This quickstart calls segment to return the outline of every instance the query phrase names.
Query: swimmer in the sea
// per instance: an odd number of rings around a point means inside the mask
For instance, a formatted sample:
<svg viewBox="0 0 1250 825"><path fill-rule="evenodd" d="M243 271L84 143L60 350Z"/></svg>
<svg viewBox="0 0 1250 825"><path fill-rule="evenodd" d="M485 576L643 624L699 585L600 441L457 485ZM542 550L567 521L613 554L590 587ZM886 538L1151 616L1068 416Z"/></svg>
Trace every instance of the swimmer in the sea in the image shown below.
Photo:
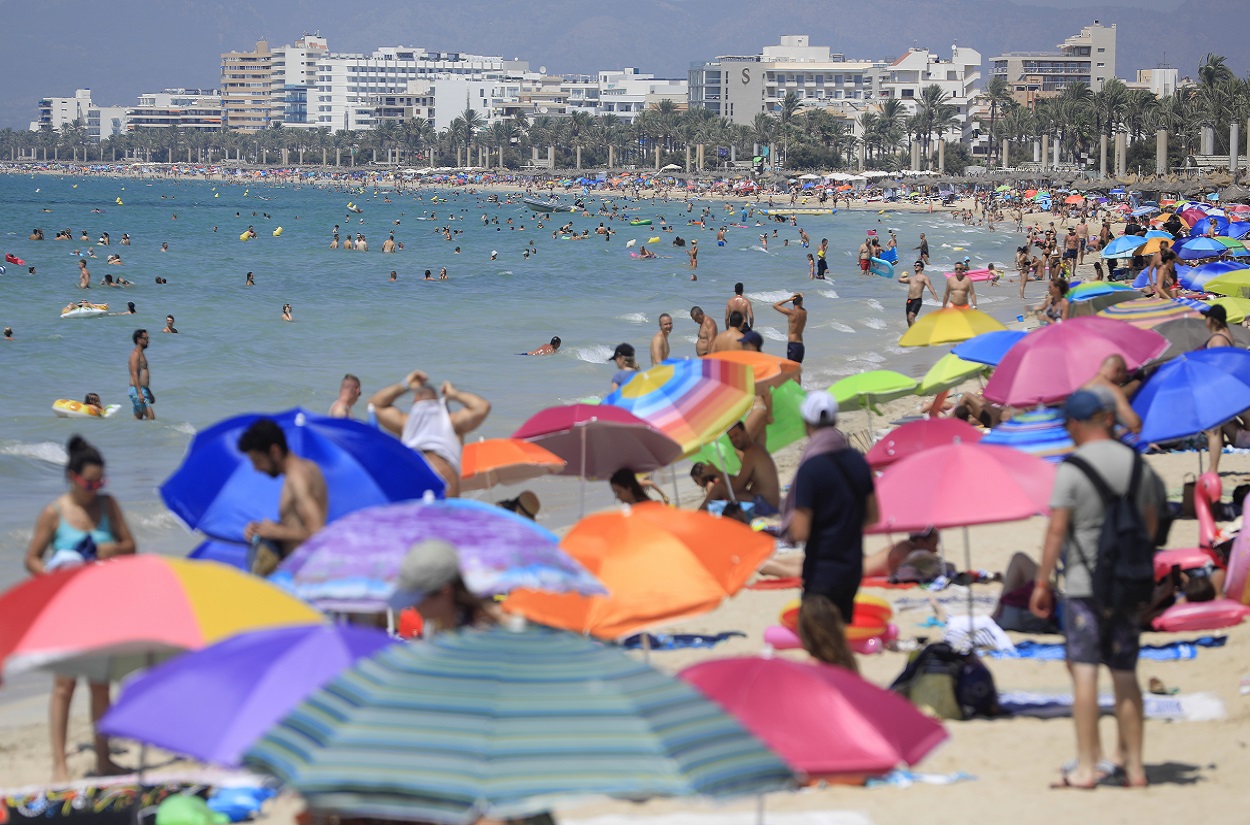
<svg viewBox="0 0 1250 825"><path fill-rule="evenodd" d="M287 321L293 321L292 313L292 309L291 304L287 303L283 305L282 312L282 320Z"/></svg>
<svg viewBox="0 0 1250 825"><path fill-rule="evenodd" d="M561 339L557 336L553 336L548 344L545 344L525 354L531 356L538 356L554 354L561 346Z"/></svg>

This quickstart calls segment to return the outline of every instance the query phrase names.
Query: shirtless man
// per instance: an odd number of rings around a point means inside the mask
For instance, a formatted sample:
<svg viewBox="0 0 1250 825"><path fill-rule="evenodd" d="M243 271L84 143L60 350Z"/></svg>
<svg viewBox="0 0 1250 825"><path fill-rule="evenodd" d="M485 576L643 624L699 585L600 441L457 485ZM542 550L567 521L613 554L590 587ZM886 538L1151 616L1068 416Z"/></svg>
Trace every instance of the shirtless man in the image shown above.
<svg viewBox="0 0 1250 825"><path fill-rule="evenodd" d="M743 350L741 340L745 332L743 328L745 318L741 312L735 310L729 315L727 328L713 339L708 353L731 350Z"/></svg>
<svg viewBox="0 0 1250 825"><path fill-rule="evenodd" d="M431 466L445 480L447 497L456 497L459 493L461 456L464 436L481 425L490 412L491 404L478 395L456 389L450 382L444 382L438 393L429 384L429 376L419 370L414 370L400 383L387 386L375 393L369 400L382 427L401 438L405 445L422 453ZM413 392L414 402L408 414L393 404L408 391ZM448 407L449 401L462 405L453 412Z"/></svg>
<svg viewBox="0 0 1250 825"><path fill-rule="evenodd" d="M859 248L857 254L859 264L862 274L867 273L870 268L873 251L871 238L866 238Z"/></svg>
<svg viewBox="0 0 1250 825"><path fill-rule="evenodd" d="M973 282L966 274L966 270L961 263L955 266L954 277L948 278L942 304L943 310L949 305L956 307L976 309L977 303Z"/></svg>
<svg viewBox="0 0 1250 825"><path fill-rule="evenodd" d="M79 259L78 264L80 269L79 288L84 289L90 288L90 275L85 260Z"/></svg>
<svg viewBox="0 0 1250 825"><path fill-rule="evenodd" d="M718 330L714 320L707 316L699 306L693 306L690 312L690 317L699 327L696 344L696 355L700 357L706 356L711 350L711 345L717 336Z"/></svg>
<svg viewBox="0 0 1250 825"><path fill-rule="evenodd" d="M383 243L382 248L382 253L394 253L396 244L392 233Z"/></svg>
<svg viewBox="0 0 1250 825"><path fill-rule="evenodd" d="M742 282L736 282L734 288L735 295L727 301L725 312L725 323L729 327L731 314L735 311L740 312L749 327L754 327L755 321L751 302L743 296L744 286Z"/></svg>
<svg viewBox="0 0 1250 825"><path fill-rule="evenodd" d="M1089 241L1089 227L1083 215L1075 228L1075 233L1078 239L1078 265L1084 264L1084 257Z"/></svg>
<svg viewBox="0 0 1250 825"><path fill-rule="evenodd" d="M333 418L352 418L352 406L357 402L361 394L361 383L358 377L352 374L346 374L341 381L339 395L329 408L328 415Z"/></svg>
<svg viewBox="0 0 1250 825"><path fill-rule="evenodd" d="M689 261L689 268L694 271L698 266L697 258L698 252L698 244L697 239L691 240L691 245L688 251ZM694 279L692 275L692 280Z"/></svg>
<svg viewBox="0 0 1250 825"><path fill-rule="evenodd" d="M919 253L920 260L927 266L929 262L929 246L924 233L920 233L920 243L916 249Z"/></svg>
<svg viewBox="0 0 1250 825"><path fill-rule="evenodd" d="M787 346L786 358L801 364L805 356L805 345L803 339L803 334L807 320L807 311L804 306L802 294L796 292L788 299L784 299L773 304L774 309L787 317L788 321ZM785 307L786 303L792 303L792 308Z"/></svg>
<svg viewBox="0 0 1250 825"><path fill-rule="evenodd" d="M1069 228L1063 240L1063 253L1062 257L1065 262L1070 262L1074 272L1079 257L1081 244L1075 228Z"/></svg>
<svg viewBox="0 0 1250 825"><path fill-rule="evenodd" d="M816 279L826 279L826 275L828 268L827 256L828 242L828 238L822 238L817 251L817 260Z"/></svg>
<svg viewBox="0 0 1250 825"><path fill-rule="evenodd" d="M324 477L318 465L289 451L285 435L280 426L272 419L258 418L238 439L238 449L247 455L255 469L273 478L284 476L278 511L279 521L266 520L247 523L243 536L250 542L264 540L276 551L279 559L285 558L305 541L325 526L328 510L328 495Z"/></svg>
<svg viewBox="0 0 1250 825"><path fill-rule="evenodd" d="M1134 433L1140 433L1142 426L1140 416L1133 410L1130 400L1142 383L1138 380L1130 381L1125 359L1120 354L1111 354L1104 359L1095 375L1081 386L1084 390L1100 387L1110 392L1115 399L1116 421Z"/></svg>
<svg viewBox="0 0 1250 825"><path fill-rule="evenodd" d="M149 335L146 329L136 329L132 335L132 342L136 345L130 354L128 364L130 380L129 394L132 404L135 420L154 420L154 411L151 406L156 402L149 386L150 374L145 352L149 344Z"/></svg>
<svg viewBox="0 0 1250 825"><path fill-rule="evenodd" d="M653 337L650 347L650 358L651 366L655 366L668 358L670 354L669 336L673 328L673 321L671 315L665 313L660 315L658 320L659 330Z"/></svg>
<svg viewBox="0 0 1250 825"><path fill-rule="evenodd" d="M739 421L728 432L729 439L734 448L741 453L741 468L736 475L727 477L728 488L726 484L726 476L720 474L710 486L700 509L706 509L711 501L727 499L731 489L735 500L754 502L756 516L769 516L779 512L780 502L780 486L776 465L767 450L750 439L744 422Z"/></svg>
<svg viewBox="0 0 1250 825"><path fill-rule="evenodd" d="M913 274L907 279L908 291L905 306L906 319L909 327L913 325L917 319L922 307L924 290L927 288L936 301L938 297L934 287L924 271L924 261L916 261Z"/></svg>

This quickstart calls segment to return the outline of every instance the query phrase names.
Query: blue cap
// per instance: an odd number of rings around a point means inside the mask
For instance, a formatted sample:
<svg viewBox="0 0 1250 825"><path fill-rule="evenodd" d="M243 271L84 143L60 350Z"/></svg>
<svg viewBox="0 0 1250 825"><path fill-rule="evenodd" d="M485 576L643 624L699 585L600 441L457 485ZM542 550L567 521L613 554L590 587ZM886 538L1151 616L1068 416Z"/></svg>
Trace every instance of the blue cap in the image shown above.
<svg viewBox="0 0 1250 825"><path fill-rule="evenodd" d="M1109 404L1106 396L1090 389L1080 389L1070 395L1063 404L1062 413L1065 420L1086 421L1098 413L1114 409L1114 398Z"/></svg>
<svg viewBox="0 0 1250 825"><path fill-rule="evenodd" d="M751 344L761 348L764 342L762 336L757 332L753 330L749 330L739 339L739 343Z"/></svg>

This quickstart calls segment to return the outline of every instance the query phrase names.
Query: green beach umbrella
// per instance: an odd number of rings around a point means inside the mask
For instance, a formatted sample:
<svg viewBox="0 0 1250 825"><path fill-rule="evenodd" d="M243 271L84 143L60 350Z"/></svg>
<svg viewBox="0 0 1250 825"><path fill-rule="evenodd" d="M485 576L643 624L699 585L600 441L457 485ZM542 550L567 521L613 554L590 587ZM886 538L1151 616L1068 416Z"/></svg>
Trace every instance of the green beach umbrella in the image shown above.
<svg viewBox="0 0 1250 825"><path fill-rule="evenodd" d="M921 396L933 395L950 389L973 377L986 375L991 370L987 365L964 360L951 353L947 353L925 374L914 394Z"/></svg>
<svg viewBox="0 0 1250 825"><path fill-rule="evenodd" d="M1228 296L1250 298L1250 269L1242 269L1228 272L1220 275L1207 282L1203 288L1208 292Z"/></svg>
<svg viewBox="0 0 1250 825"><path fill-rule="evenodd" d="M1250 312L1250 298L1240 297L1220 297L1207 302L1212 306L1220 305L1225 308L1227 315L1227 323L1232 324L1240 324Z"/></svg>
<svg viewBox="0 0 1250 825"><path fill-rule="evenodd" d="M567 800L599 795L638 800L661 796L730 796L762 793L791 786L793 776L785 764L736 720L689 685L618 650L579 635L532 625L524 629L467 629L439 635L418 644L395 645L358 663L298 706L245 753L245 764L274 776L303 797L312 813L461 825L486 817L502 819L534 815Z"/></svg>
<svg viewBox="0 0 1250 825"><path fill-rule="evenodd" d="M887 370L872 370L842 379L830 386L828 390L838 402L840 410L864 410L868 416L869 434L871 440L875 442L875 436L872 419L872 412L881 413L875 405L913 394L918 384L915 380L898 372Z"/></svg>

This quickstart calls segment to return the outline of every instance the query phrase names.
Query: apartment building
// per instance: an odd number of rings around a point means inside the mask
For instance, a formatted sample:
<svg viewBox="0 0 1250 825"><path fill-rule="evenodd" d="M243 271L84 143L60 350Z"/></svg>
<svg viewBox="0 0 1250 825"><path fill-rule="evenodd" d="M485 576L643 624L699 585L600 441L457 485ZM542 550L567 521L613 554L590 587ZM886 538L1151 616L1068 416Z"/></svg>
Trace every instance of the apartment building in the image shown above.
<svg viewBox="0 0 1250 825"><path fill-rule="evenodd" d="M1037 98L1057 96L1068 86L1077 82L1085 83L1095 92L1101 91L1105 82L1116 75L1116 24L1106 27L1096 19L1092 25L1084 27L1079 34L1070 37L1058 46L1058 52L1012 52L991 58L990 75L1002 77L1007 81L1017 102L1030 108Z"/></svg>

